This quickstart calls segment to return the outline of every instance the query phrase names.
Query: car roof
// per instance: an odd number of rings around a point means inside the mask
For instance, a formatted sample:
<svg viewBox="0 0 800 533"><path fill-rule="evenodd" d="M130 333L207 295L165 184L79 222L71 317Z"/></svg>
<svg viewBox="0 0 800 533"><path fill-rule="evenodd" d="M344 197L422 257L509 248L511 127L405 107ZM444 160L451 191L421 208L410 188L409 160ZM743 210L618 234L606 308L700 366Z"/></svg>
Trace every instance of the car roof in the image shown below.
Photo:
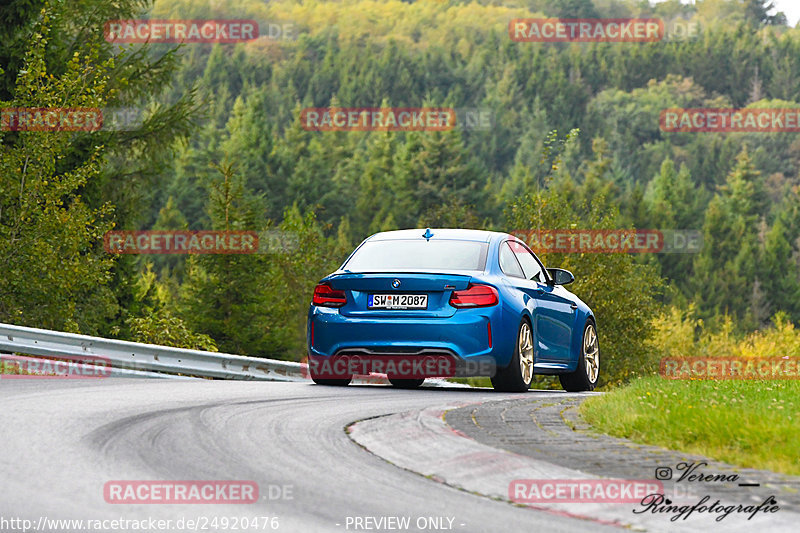
<svg viewBox="0 0 800 533"><path fill-rule="evenodd" d="M458 240L469 241L488 242L500 236L507 236L507 234L482 230L460 229L430 228L420 228L418 229L408 229L376 233L367 239L367 241L408 240L420 240L425 239L424 235L429 229L432 234L429 240Z"/></svg>

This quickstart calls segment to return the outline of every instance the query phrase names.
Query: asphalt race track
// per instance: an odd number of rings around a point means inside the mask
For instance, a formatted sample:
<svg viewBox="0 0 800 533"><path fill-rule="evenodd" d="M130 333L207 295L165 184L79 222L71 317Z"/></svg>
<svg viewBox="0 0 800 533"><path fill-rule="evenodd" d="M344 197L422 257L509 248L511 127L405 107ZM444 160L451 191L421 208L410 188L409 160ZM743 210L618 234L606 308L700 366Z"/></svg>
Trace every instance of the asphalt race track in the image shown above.
<svg viewBox="0 0 800 533"><path fill-rule="evenodd" d="M22 520L28 520L31 531L86 531L85 524L55 524L52 520L171 520L168 528L152 527L151 531L233 531L233 520L254 519L246 531L467 531L472 532L539 531L553 532L624 531L606 521L586 520L557 511L532 509L478 494L432 475L425 478L423 470L437 465L415 468L413 442L423 443L409 427L393 422L395 416L418 420L408 413L439 411L517 398L528 400L553 397L554 391L532 391L526 394L500 394L484 389L438 388L404 391L382 386L321 387L306 383L103 379L91 380L4 379L0 381L2 444L0 478L2 482L1 531L18 531ZM107 483L122 480L247 480L258 484L260 501L247 504L187 504L107 503L103 491ZM449 438L460 438L466 446L490 446L453 429ZM393 463L366 450L373 445L409 464ZM448 448L433 446L447 463ZM453 455L454 467L464 472L464 464ZM602 448L585 452L602 458ZM395 517L406 517L409 525L404 527ZM545 431L530 423L530 432ZM355 443L359 434L369 445ZM540 460L514 455L515 460ZM219 520L228 518L227 529Z"/></svg>

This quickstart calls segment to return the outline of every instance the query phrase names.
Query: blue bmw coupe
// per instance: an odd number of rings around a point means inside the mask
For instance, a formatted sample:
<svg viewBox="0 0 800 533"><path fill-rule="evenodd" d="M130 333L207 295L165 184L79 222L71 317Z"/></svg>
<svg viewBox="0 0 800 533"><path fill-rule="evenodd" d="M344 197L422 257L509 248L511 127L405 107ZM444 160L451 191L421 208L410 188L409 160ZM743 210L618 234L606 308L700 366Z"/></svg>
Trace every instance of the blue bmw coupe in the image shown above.
<svg viewBox="0 0 800 533"><path fill-rule="evenodd" d="M529 388L534 374L558 375L566 391L590 391L596 386L599 370L599 349L595 318L589 306L562 286L574 282L574 276L567 270L546 267L524 242L509 234L485 231L453 229L417 229L376 233L362 242L338 270L321 280L315 288L308 315L307 334L310 376L316 383L326 385L349 385L353 375L375 370L374 361L387 362L385 373L395 387L410 388L419 387L427 376L490 376L495 390L523 392Z"/></svg>

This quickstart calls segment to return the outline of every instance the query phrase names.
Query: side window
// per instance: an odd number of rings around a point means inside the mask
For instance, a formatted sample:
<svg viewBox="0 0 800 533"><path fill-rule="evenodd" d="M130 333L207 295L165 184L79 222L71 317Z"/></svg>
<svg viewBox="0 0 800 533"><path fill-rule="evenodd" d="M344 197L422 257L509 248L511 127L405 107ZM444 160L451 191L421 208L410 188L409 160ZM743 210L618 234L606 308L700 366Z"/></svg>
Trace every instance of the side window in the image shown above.
<svg viewBox="0 0 800 533"><path fill-rule="evenodd" d="M499 261L501 269L506 275L522 278L525 277L521 268L515 257L514 253L507 242L505 242L500 246Z"/></svg>
<svg viewBox="0 0 800 533"><path fill-rule="evenodd" d="M542 267L529 250L518 244L517 244L512 247L517 258L524 272L526 279L533 280L545 284L546 280Z"/></svg>

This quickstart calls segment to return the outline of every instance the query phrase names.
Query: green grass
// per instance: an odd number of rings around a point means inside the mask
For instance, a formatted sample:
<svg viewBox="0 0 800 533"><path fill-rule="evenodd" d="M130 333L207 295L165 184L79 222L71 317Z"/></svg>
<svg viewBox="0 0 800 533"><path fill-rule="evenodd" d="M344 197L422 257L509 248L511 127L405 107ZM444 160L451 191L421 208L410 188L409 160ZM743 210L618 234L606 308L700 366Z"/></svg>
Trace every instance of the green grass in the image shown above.
<svg viewBox="0 0 800 533"><path fill-rule="evenodd" d="M449 378L446 380L456 383L466 384L474 387L487 387L491 389L492 385L489 377L469 377L467 378Z"/></svg>
<svg viewBox="0 0 800 533"><path fill-rule="evenodd" d="M581 406L582 415L597 431L639 442L702 455L737 465L796 475L800 474L800 381L698 381L666 380L660 377L639 378L624 387L586 401Z"/></svg>

